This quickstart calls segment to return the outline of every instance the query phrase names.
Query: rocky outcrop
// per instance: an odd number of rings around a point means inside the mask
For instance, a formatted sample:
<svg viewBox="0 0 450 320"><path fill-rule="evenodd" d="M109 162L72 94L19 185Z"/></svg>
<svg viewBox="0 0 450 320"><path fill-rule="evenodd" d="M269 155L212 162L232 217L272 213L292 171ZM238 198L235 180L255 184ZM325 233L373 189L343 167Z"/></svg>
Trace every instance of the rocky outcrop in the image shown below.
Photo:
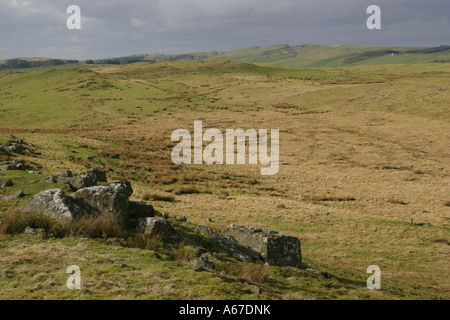
<svg viewBox="0 0 450 320"><path fill-rule="evenodd" d="M88 173L83 173L75 174L68 182L68 183L70 187L73 191L76 191L80 189L96 186L97 184L97 178L95 174L91 172L90 173L86 172Z"/></svg>
<svg viewBox="0 0 450 320"><path fill-rule="evenodd" d="M7 161L3 162L3 165L0 165L0 171L19 170L25 170L26 168L24 164L24 161L20 160L16 160L12 161Z"/></svg>
<svg viewBox="0 0 450 320"><path fill-rule="evenodd" d="M105 186L97 186L85 188L79 190L73 194L73 198L77 199L79 204L89 211L101 214L111 214L118 218L119 223L124 227L126 226L129 216L128 205L128 199L131 195L133 191L129 182L118 182Z"/></svg>
<svg viewBox="0 0 450 320"><path fill-rule="evenodd" d="M68 170L63 170L65 171L61 171L57 173L57 176L61 178L69 178L73 177L73 176L72 172Z"/></svg>
<svg viewBox="0 0 450 320"><path fill-rule="evenodd" d="M278 233L267 229L255 228L245 228L245 227L233 224L226 228L223 233L235 239L238 243L259 253L264 260L266 262L270 265L281 266L287 266L300 267L301 263L301 255L300 240L294 237Z"/></svg>
<svg viewBox="0 0 450 320"><path fill-rule="evenodd" d="M198 259L197 259L192 262L192 264L197 271L203 271L206 270L204 269L215 270L215 266L213 262L209 261L210 260L206 257L202 257Z"/></svg>
<svg viewBox="0 0 450 320"><path fill-rule="evenodd" d="M128 203L128 207L129 217L132 219L136 219L148 217L154 217L155 213L155 211L152 205L144 201L129 201Z"/></svg>
<svg viewBox="0 0 450 320"><path fill-rule="evenodd" d="M103 169L104 168L98 167L93 168L89 169L86 173L91 173L96 177L96 181L99 182L107 182L107 178L106 173Z"/></svg>
<svg viewBox="0 0 450 320"><path fill-rule="evenodd" d="M259 253L250 248L244 246L240 244L233 238L229 236L221 236L219 237L211 238L210 240L212 244L221 249L227 252L232 257L241 261L248 262L255 262L263 260Z"/></svg>
<svg viewBox="0 0 450 320"><path fill-rule="evenodd" d="M22 190L19 190L19 191L13 194L6 196L2 196L0 197L4 200L10 200L19 198L24 197L24 194Z"/></svg>
<svg viewBox="0 0 450 320"><path fill-rule="evenodd" d="M70 198L67 197L61 189L49 189L41 192L32 197L30 201L24 205L21 209L22 212L29 212L40 213L54 218L61 219L66 219L70 220L75 218L86 213L81 207L72 202Z"/></svg>
<svg viewBox="0 0 450 320"><path fill-rule="evenodd" d="M209 237L214 238L219 236L219 233L211 228L211 227L200 225L199 224L196 228L196 232L197 232L204 235Z"/></svg>
<svg viewBox="0 0 450 320"><path fill-rule="evenodd" d="M180 240L180 237L173 227L170 221L164 219L158 218L154 218L148 217L150 218L139 218L137 225L137 230L146 234L151 238L158 238L164 240L173 240L177 241Z"/></svg>
<svg viewBox="0 0 450 320"><path fill-rule="evenodd" d="M34 236L43 236L45 233L45 229L41 228L36 228L26 227L24 234Z"/></svg>
<svg viewBox="0 0 450 320"><path fill-rule="evenodd" d="M7 179L8 180L2 179L0 179L0 186L1 188L5 188L13 186L13 182L11 180Z"/></svg>
<svg viewBox="0 0 450 320"><path fill-rule="evenodd" d="M27 154L33 153L33 152L30 147L35 147L31 144L27 143L22 139L17 138L13 136L9 137L13 140L8 141L2 146L0 148L0 152L1 154L6 153Z"/></svg>
<svg viewBox="0 0 450 320"><path fill-rule="evenodd" d="M56 183L57 181L56 177L53 175L49 175L45 177L40 181L43 182L52 183Z"/></svg>

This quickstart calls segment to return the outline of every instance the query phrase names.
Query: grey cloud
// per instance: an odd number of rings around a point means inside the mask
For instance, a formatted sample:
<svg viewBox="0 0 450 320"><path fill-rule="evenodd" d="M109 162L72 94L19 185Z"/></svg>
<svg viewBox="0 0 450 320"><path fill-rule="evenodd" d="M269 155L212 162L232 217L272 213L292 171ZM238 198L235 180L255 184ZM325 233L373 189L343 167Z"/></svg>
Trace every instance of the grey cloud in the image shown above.
<svg viewBox="0 0 450 320"><path fill-rule="evenodd" d="M263 46L280 43L296 44L305 43L330 44L433 46L450 42L447 36L450 24L450 3L446 0L421 1L417 0L375 1L367 0L302 0L141 0L126 1L112 0L108 1L92 0L2 0L0 4L0 59L21 56L39 56L84 59L120 56L135 53L179 53L197 51L228 50L251 45ZM364 26L368 16L365 11L368 6L375 3L382 8L382 30L370 31ZM71 3L79 5L82 12L82 30L68 31L65 25L67 17L66 9Z"/></svg>

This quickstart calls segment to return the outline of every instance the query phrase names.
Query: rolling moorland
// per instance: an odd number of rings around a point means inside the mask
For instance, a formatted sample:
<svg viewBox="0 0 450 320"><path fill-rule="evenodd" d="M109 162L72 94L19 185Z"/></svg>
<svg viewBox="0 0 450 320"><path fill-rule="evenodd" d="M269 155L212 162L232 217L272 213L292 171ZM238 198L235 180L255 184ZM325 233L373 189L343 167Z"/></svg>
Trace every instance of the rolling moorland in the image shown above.
<svg viewBox="0 0 450 320"><path fill-rule="evenodd" d="M449 299L450 213L450 146L449 113L450 63L360 65L314 69L218 60L214 61L142 62L124 65L66 66L2 72L0 76L0 145L18 136L34 147L32 153L2 156L2 161L19 160L43 174L19 170L1 171L0 178L15 183L0 190L3 197L23 190L24 197L0 202L0 299L398 299ZM134 189L132 199L149 201L160 215L166 215L185 240L142 244L131 230L114 236L88 237L75 233L57 237L47 230L43 237L23 235L25 224L12 228L4 228L16 217L37 223L33 218L21 216L17 210L39 191L62 186L59 182L42 181L43 177L65 170L83 172L92 167L103 167L107 173L108 182L128 180ZM275 176L260 176L260 165L172 165L170 156L172 148L171 135L174 129L184 128L193 132L194 120L202 120L204 128L280 129L280 170ZM302 268L288 268L241 262L220 252L212 252L211 258L217 270L198 272L189 263L195 258L188 245L206 246L206 238L195 231L198 224L222 230L231 223L266 228L297 237L301 240ZM72 291L66 288L66 267L76 264L82 269L82 290ZM377 264L381 269L381 290L368 290L366 268ZM256 294L251 286L260 288Z"/></svg>
<svg viewBox="0 0 450 320"><path fill-rule="evenodd" d="M307 44L292 46L284 44L281 44L262 48L255 46L238 49L226 52L203 52L171 55L163 54L143 54L124 57L82 61L44 58L24 58L0 60L0 71L18 68L32 68L59 65L88 64L123 64L146 61L153 62L182 61L208 61L225 60L256 63L270 63L292 67L334 67L364 65L415 63L429 63L450 62L450 46L444 45L435 48L415 47L389 47L338 45L330 46Z"/></svg>

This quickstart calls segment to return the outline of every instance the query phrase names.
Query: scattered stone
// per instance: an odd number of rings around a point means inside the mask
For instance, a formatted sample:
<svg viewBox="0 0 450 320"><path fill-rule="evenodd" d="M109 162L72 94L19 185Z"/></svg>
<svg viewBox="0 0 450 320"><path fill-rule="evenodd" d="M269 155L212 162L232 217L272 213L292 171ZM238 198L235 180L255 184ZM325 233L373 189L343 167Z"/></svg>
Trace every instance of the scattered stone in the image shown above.
<svg viewBox="0 0 450 320"><path fill-rule="evenodd" d="M45 234L45 229L41 228L35 228L27 227L24 232L25 234L35 236L41 236Z"/></svg>
<svg viewBox="0 0 450 320"><path fill-rule="evenodd" d="M26 150L28 150L25 147L18 143L10 141L9 141L5 143L2 148L8 152L17 153L17 154L21 154Z"/></svg>
<svg viewBox="0 0 450 320"><path fill-rule="evenodd" d="M205 235L209 237L214 238L219 236L219 234L210 227L201 225L198 225L196 229L196 233L197 232L201 234Z"/></svg>
<svg viewBox="0 0 450 320"><path fill-rule="evenodd" d="M19 191L15 193L8 196L2 196L2 199L5 200L10 200L19 198L24 197L24 194L22 190L19 190Z"/></svg>
<svg viewBox="0 0 450 320"><path fill-rule="evenodd" d="M306 271L311 272L322 275L323 276L326 278L331 278L331 275L328 273L327 272L316 269L310 268L306 268Z"/></svg>
<svg viewBox="0 0 450 320"><path fill-rule="evenodd" d="M187 222L187 218L184 216L182 217L177 221L182 222Z"/></svg>
<svg viewBox="0 0 450 320"><path fill-rule="evenodd" d="M223 233L234 238L237 242L246 247L248 247L259 253L269 265L282 266L288 266L299 267L301 264L301 255L300 240L294 237L278 233L267 229L255 228L246 228L242 226L232 224L225 229Z"/></svg>
<svg viewBox="0 0 450 320"><path fill-rule="evenodd" d="M320 213L316 212L312 215L315 216L327 216L331 213L328 212L324 213Z"/></svg>
<svg viewBox="0 0 450 320"><path fill-rule="evenodd" d="M214 221L212 219L208 218L207 218L204 220L208 223L212 223Z"/></svg>
<svg viewBox="0 0 450 320"><path fill-rule="evenodd" d="M49 175L45 177L40 181L43 182L52 183L56 183L57 181L55 176L53 175Z"/></svg>
<svg viewBox="0 0 450 320"><path fill-rule="evenodd" d="M201 258L194 260L192 263L196 271L203 271L206 269L215 270L215 265L206 257L201 257Z"/></svg>
<svg viewBox="0 0 450 320"><path fill-rule="evenodd" d="M216 246L225 251L233 257L241 261L248 262L255 262L263 260L259 253L248 247L243 246L234 240L236 239L229 236L220 236L222 237L211 238L211 243Z"/></svg>
<svg viewBox="0 0 450 320"><path fill-rule="evenodd" d="M73 175L71 171L67 170L63 171L61 171L57 173L57 176L63 178L69 178L73 177Z"/></svg>
<svg viewBox="0 0 450 320"><path fill-rule="evenodd" d="M293 267L289 266L285 266L284 268L283 266L283 271L288 272L286 273L291 273L295 272L295 269Z"/></svg>
<svg viewBox="0 0 450 320"><path fill-rule="evenodd" d="M266 290L260 287L255 285L251 285L250 288L250 292L253 294L261 294L265 292L266 292Z"/></svg>
<svg viewBox="0 0 450 320"><path fill-rule="evenodd" d="M73 176L68 182L69 185L72 190L75 191L85 188L93 187L97 185L97 179L95 174L91 172L92 173L80 173Z"/></svg>
<svg viewBox="0 0 450 320"><path fill-rule="evenodd" d="M107 178L106 173L103 168L99 167L95 167L88 170L87 173L91 173L95 175L97 181L100 182L107 182Z"/></svg>
<svg viewBox="0 0 450 320"><path fill-rule="evenodd" d="M150 218L142 218L138 219L137 230L146 234L148 234L151 238L155 237L159 237L164 240L173 240L177 241L180 240L180 237L173 227L170 221L164 219L158 218L148 217Z"/></svg>
<svg viewBox="0 0 450 320"><path fill-rule="evenodd" d="M18 154L33 153L28 147L34 146L25 142L23 139L20 139L15 137L11 137L12 140L5 143L0 149L1 149L7 152L10 152Z"/></svg>
<svg viewBox="0 0 450 320"><path fill-rule="evenodd" d="M5 156L10 156L10 153L6 151L3 147L0 147L0 155Z"/></svg>
<svg viewBox="0 0 450 320"><path fill-rule="evenodd" d="M19 170L25 170L25 166L21 163L17 163L19 164L7 164L0 166L0 170L2 171Z"/></svg>
<svg viewBox="0 0 450 320"><path fill-rule="evenodd" d="M33 196L29 202L24 205L21 209L22 212L30 212L41 213L48 216L55 218L62 219L68 219L70 220L86 213L82 208L72 202L64 193L61 189L49 189L41 192Z"/></svg>
<svg viewBox="0 0 450 320"><path fill-rule="evenodd" d="M169 214L165 213L163 213L163 218L165 219L169 219Z"/></svg>
<svg viewBox="0 0 450 320"><path fill-rule="evenodd" d="M310 300L313 301L320 300L316 297L315 296L307 298L303 299L306 301Z"/></svg>
<svg viewBox="0 0 450 320"><path fill-rule="evenodd" d="M40 171L31 171L31 170L27 172L30 174L42 174L42 172Z"/></svg>
<svg viewBox="0 0 450 320"><path fill-rule="evenodd" d="M129 267L125 264L121 264L120 266L119 264L119 268L124 268Z"/></svg>
<svg viewBox="0 0 450 320"><path fill-rule="evenodd" d="M9 187L13 186L13 184L11 180L0 179L0 187L3 188Z"/></svg>
<svg viewBox="0 0 450 320"><path fill-rule="evenodd" d="M137 219L143 217L154 217L155 213L154 207L150 204L144 201L129 201L128 204L129 217Z"/></svg>
<svg viewBox="0 0 450 320"><path fill-rule="evenodd" d="M72 195L74 198L80 200L79 204L85 208L89 212L94 212L100 214L111 214L117 217L119 222L122 227L126 227L127 221L129 217L128 203L128 199L131 195L133 191L129 182L118 182L105 186L96 186L80 189Z"/></svg>

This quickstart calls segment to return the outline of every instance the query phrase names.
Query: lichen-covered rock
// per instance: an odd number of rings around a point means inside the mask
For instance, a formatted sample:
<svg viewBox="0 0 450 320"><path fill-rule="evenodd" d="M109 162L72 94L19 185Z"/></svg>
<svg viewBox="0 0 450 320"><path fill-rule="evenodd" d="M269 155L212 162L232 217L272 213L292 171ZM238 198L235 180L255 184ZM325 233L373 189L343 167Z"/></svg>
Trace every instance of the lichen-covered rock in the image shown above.
<svg viewBox="0 0 450 320"><path fill-rule="evenodd" d="M63 170L65 171L61 171L57 173L57 176L63 178L69 178L73 177L73 176L72 172L68 170Z"/></svg>
<svg viewBox="0 0 450 320"><path fill-rule="evenodd" d="M41 236L45 234L45 229L41 228L36 228L26 227L24 234L28 235L37 236Z"/></svg>
<svg viewBox="0 0 450 320"><path fill-rule="evenodd" d="M197 271L202 271L206 269L215 270L215 266L213 262L209 261L210 260L206 257L202 257L198 259L197 259L192 262L192 264Z"/></svg>
<svg viewBox="0 0 450 320"><path fill-rule="evenodd" d="M117 218L121 226L125 227L129 216L128 209L128 199L131 195L133 191L129 182L118 182L105 186L96 186L80 189L71 196L79 201L82 206L100 214L111 214Z"/></svg>
<svg viewBox="0 0 450 320"><path fill-rule="evenodd" d="M136 219L144 217L154 217L155 213L154 207L150 204L144 201L129 201L128 205L129 215L130 218Z"/></svg>
<svg viewBox="0 0 450 320"><path fill-rule="evenodd" d="M3 149L9 152L20 154L21 154L26 150L27 150L24 146L19 143L11 141L9 141L4 144Z"/></svg>
<svg viewBox="0 0 450 320"><path fill-rule="evenodd" d="M174 228L169 220L158 218L149 217L147 218L139 218L137 225L137 230L146 234L151 238L159 238L165 240L173 240L177 241L180 240L180 237Z"/></svg>
<svg viewBox="0 0 450 320"><path fill-rule="evenodd" d="M103 168L99 167L95 167L88 170L87 173L91 173L95 175L97 181L100 182L107 182L107 178L106 173Z"/></svg>
<svg viewBox="0 0 450 320"><path fill-rule="evenodd" d="M243 246L248 247L259 253L262 257L269 265L282 266L287 266L300 267L301 263L301 255L300 240L294 237L278 233L267 229L255 228L246 228L235 224L229 226L224 230L224 234L232 237Z"/></svg>
<svg viewBox="0 0 450 320"><path fill-rule="evenodd" d="M29 202L24 205L21 209L22 212L31 212L40 213L54 218L61 219L66 219L70 220L86 213L82 208L72 202L64 193L61 189L49 189L41 192L33 196Z"/></svg>
<svg viewBox="0 0 450 320"><path fill-rule="evenodd" d="M24 197L24 194L22 190L19 190L19 191L13 194L6 196L2 196L2 199L5 200L10 200L19 198Z"/></svg>
<svg viewBox="0 0 450 320"><path fill-rule="evenodd" d="M49 175L45 177L40 181L43 182L52 183L56 183L57 181L55 176L53 175Z"/></svg>
<svg viewBox="0 0 450 320"><path fill-rule="evenodd" d="M246 247L240 244L233 238L229 236L221 236L219 237L211 238L210 240L212 244L227 252L229 254L234 258L246 262L255 262L263 260L259 253L248 247Z"/></svg>
<svg viewBox="0 0 450 320"><path fill-rule="evenodd" d="M13 186L13 182L10 180L0 179L0 186L1 188L5 188Z"/></svg>
<svg viewBox="0 0 450 320"><path fill-rule="evenodd" d="M205 235L209 237L214 238L219 236L218 232L217 232L210 227L201 225L198 225L196 228L196 232L197 232L201 234Z"/></svg>
<svg viewBox="0 0 450 320"><path fill-rule="evenodd" d="M80 189L92 187L97 185L97 178L95 174L91 172L89 173L80 173L73 176L68 182L68 183L70 187L73 191L81 190Z"/></svg>
<svg viewBox="0 0 450 320"><path fill-rule="evenodd" d="M25 170L25 166L23 161L21 160L17 160L15 161L7 161L3 163L4 164L0 166L0 171L19 170Z"/></svg>

